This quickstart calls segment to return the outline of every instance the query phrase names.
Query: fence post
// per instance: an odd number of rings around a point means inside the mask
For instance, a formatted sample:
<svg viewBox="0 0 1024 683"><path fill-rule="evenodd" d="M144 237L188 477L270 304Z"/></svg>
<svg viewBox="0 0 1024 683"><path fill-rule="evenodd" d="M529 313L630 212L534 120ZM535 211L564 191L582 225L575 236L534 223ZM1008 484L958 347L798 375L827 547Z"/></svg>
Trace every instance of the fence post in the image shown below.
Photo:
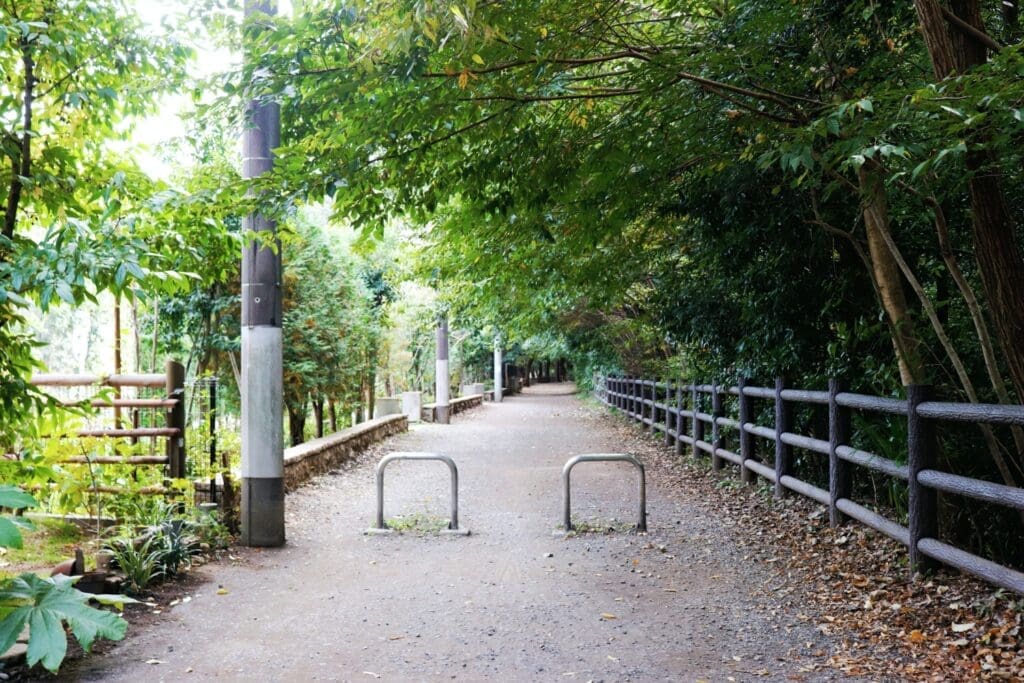
<svg viewBox="0 0 1024 683"><path fill-rule="evenodd" d="M741 377L738 381L739 419L740 425L739 434L741 458L743 462L741 466L741 481L748 485L756 482L756 473L746 466L746 460L751 459L756 459L754 435L747 432L744 427L747 423L752 423L752 399L743 392L750 381L747 377Z"/></svg>
<svg viewBox="0 0 1024 683"><path fill-rule="evenodd" d="M675 455L679 457L682 453L682 437L684 421L682 416L683 404L683 381L681 377L677 380L676 395L676 416L675 425L676 429L675 448Z"/></svg>
<svg viewBox="0 0 1024 683"><path fill-rule="evenodd" d="M718 423L717 418L724 415L722 400L718 384L712 384L712 465L714 470L721 470L723 466L722 458L717 454L717 450L723 447L723 443L721 427Z"/></svg>
<svg viewBox="0 0 1024 683"><path fill-rule="evenodd" d="M650 419L649 431L652 436L656 433L657 413L657 394L658 384L657 379L651 380L651 394L650 398L651 402Z"/></svg>
<svg viewBox="0 0 1024 683"><path fill-rule="evenodd" d="M629 385L628 395L629 393L628 405L629 407L628 414L630 418L635 420L636 416L636 392L637 390L635 378L631 376L628 381Z"/></svg>
<svg viewBox="0 0 1024 683"><path fill-rule="evenodd" d="M703 441L704 435L704 423L695 415L699 412L700 400L700 394L695 383L691 389L693 417L692 423L693 441L692 451L694 460L698 460L700 456L700 449L698 446L698 441Z"/></svg>
<svg viewBox="0 0 1024 683"><path fill-rule="evenodd" d="M168 398L176 398L177 402L174 407L167 411L166 418L166 427L179 429L179 434L168 438L166 444L166 454L168 458L169 475L173 479L183 478L186 472L185 455L185 416L184 367L176 361L170 360L166 362L166 382L165 387Z"/></svg>
<svg viewBox="0 0 1024 683"><path fill-rule="evenodd" d="M926 419L918 414L917 406L932 398L932 387L928 385L907 385L908 413L909 548L910 569L912 574L932 570L936 563L918 550L918 543L923 538L934 538L938 536L936 491L919 484L918 473L934 466L936 450L934 426Z"/></svg>
<svg viewBox="0 0 1024 683"><path fill-rule="evenodd" d="M830 524L833 528L842 525L848 519L837 507L837 500L844 498L849 498L851 494L851 480L849 463L838 457L837 450L839 446L847 444L850 436L850 410L838 404L836 398L838 394L846 390L845 384L835 378L829 379L829 506Z"/></svg>
<svg viewBox="0 0 1024 683"><path fill-rule="evenodd" d="M668 447L672 445L672 431L674 426L672 409L670 405L672 393L671 381L669 377L665 377L664 411L665 429L665 446ZM676 416L675 420L678 420L678 416Z"/></svg>
<svg viewBox="0 0 1024 683"><path fill-rule="evenodd" d="M791 431L791 410L782 398L782 392L785 387L785 378L778 377L775 381L775 470L776 478L774 495L778 499L786 498L787 492L781 481L782 477L790 474L792 467L792 448L783 442L781 437L784 432Z"/></svg>

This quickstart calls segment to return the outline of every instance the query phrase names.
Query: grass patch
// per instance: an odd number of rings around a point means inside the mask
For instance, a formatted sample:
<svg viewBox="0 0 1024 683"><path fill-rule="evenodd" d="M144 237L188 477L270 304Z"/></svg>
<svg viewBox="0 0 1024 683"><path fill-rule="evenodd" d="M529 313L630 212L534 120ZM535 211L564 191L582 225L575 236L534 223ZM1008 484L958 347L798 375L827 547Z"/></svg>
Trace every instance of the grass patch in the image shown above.
<svg viewBox="0 0 1024 683"><path fill-rule="evenodd" d="M35 531L23 531L23 548L19 549L10 548L0 549L0 572L4 575L15 575L24 571L45 570L47 574L51 567L74 556L74 547L83 543L82 531L75 524L58 519L47 519L34 522Z"/></svg>
<svg viewBox="0 0 1024 683"><path fill-rule="evenodd" d="M438 516L418 512L400 516L387 520L386 527L400 533L406 533L435 534L448 528L449 520Z"/></svg>
<svg viewBox="0 0 1024 683"><path fill-rule="evenodd" d="M586 520L574 518L572 521L573 529L570 533L579 535L584 534L602 534L625 533L632 533L636 531L636 524L614 520Z"/></svg>

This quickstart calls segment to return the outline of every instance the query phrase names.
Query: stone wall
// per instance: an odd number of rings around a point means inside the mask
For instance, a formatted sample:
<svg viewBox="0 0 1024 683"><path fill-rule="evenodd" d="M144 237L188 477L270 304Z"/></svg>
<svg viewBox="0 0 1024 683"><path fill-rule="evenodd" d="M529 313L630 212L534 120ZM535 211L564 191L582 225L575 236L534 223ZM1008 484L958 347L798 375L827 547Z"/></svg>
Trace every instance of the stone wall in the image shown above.
<svg viewBox="0 0 1024 683"><path fill-rule="evenodd" d="M408 431L408 418L404 415L400 414L374 419L345 430L286 449L284 455L284 474L286 491L293 491L312 478L325 474L373 444L395 434Z"/></svg>
<svg viewBox="0 0 1024 683"><path fill-rule="evenodd" d="M482 393L449 400L449 415L452 416L478 406L482 405L484 397ZM436 403L431 403L422 405L422 420L430 422L435 422Z"/></svg>

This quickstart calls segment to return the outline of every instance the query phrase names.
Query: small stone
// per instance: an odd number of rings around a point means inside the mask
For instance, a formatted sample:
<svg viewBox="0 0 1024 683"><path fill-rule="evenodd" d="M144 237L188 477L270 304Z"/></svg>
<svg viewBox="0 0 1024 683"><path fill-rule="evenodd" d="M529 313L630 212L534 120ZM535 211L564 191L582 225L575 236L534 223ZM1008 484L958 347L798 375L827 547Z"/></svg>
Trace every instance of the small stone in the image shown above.
<svg viewBox="0 0 1024 683"><path fill-rule="evenodd" d="M553 553L549 552L545 553L544 553L543 557L546 558L551 558L553 557Z"/></svg>

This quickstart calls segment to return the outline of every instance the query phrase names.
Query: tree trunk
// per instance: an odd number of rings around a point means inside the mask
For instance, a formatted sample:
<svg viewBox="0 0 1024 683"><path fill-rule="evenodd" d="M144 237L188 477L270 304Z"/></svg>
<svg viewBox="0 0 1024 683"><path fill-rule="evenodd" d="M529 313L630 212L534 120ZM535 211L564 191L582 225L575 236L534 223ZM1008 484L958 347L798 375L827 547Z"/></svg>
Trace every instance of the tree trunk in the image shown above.
<svg viewBox="0 0 1024 683"><path fill-rule="evenodd" d="M889 220L885 189L877 173L869 170L866 163L858 172L863 205L863 214L873 277L875 281L883 307L891 325L893 342L895 347L902 383L906 385L923 382L923 370L919 353L920 343L915 334L906 299L899 267L882 236L887 232Z"/></svg>
<svg viewBox="0 0 1024 683"><path fill-rule="evenodd" d="M316 398L313 402L313 406L315 421L316 438L322 438L324 435L324 402L322 398Z"/></svg>
<svg viewBox="0 0 1024 683"><path fill-rule="evenodd" d="M31 45L27 39L22 39L20 43L25 82L22 93L22 121L23 129L18 151L12 158L12 173L5 211L3 235L9 239L14 237L18 211L23 189L22 178L31 177L31 146L33 131L33 106L35 94L35 67Z"/></svg>
<svg viewBox="0 0 1024 683"><path fill-rule="evenodd" d="M328 401L328 405L329 423L332 434L338 431L337 422L337 415L336 404L333 399Z"/></svg>
<svg viewBox="0 0 1024 683"><path fill-rule="evenodd" d="M1011 379L1016 389L1018 401L1024 400L1024 346L1020 340L1024 338L1024 257L1015 235L1016 226L1012 220L1000 179L1000 158L989 148L990 138L982 134L967 140L968 150L966 157L969 196L972 215L973 242L981 280L998 339L1005 356ZM956 71L965 71L986 61L985 48L972 39L958 34L953 36L948 29L937 0L915 0L922 31L937 80L945 79ZM979 0L954 0L953 10L962 20L983 31Z"/></svg>
<svg viewBox="0 0 1024 683"><path fill-rule="evenodd" d="M305 405L301 409L297 409L290 407L288 409L288 417L290 440L291 446L297 446L304 442L304 428L306 420L306 414Z"/></svg>

